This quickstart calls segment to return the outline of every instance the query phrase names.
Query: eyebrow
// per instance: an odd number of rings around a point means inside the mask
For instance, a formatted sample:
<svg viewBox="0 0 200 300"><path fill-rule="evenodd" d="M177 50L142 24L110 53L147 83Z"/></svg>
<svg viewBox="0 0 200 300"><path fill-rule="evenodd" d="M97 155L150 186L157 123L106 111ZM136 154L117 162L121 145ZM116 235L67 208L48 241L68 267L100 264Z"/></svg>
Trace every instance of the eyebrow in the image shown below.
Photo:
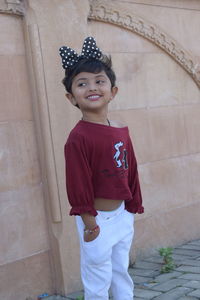
<svg viewBox="0 0 200 300"><path fill-rule="evenodd" d="M80 78L75 81L77 82L83 80L87 80L89 78ZM106 78L105 75L102 74L100 75L95 76L95 78L97 78L101 77Z"/></svg>

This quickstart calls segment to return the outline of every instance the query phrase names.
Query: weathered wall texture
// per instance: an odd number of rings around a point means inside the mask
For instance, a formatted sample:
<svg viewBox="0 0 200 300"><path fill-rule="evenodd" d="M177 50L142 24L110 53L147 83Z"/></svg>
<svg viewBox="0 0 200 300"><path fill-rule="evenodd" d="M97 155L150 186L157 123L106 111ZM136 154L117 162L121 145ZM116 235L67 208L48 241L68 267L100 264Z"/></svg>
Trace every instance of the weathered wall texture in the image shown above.
<svg viewBox="0 0 200 300"><path fill-rule="evenodd" d="M130 127L137 154L145 207L145 214L136 218L136 236L134 245L137 255L142 255L162 245L173 245L199 236L199 227L198 214L200 203L200 191L198 180L200 170L199 139L200 122L198 117L200 112L200 104L199 75L197 85L183 68L174 60L174 56L170 56L156 45L157 41L152 44L148 40L116 26L90 21L89 26L90 30L107 52L112 54L117 75L118 73L119 93L111 108L111 116L123 119ZM200 63L198 29L196 33L194 28L199 28L200 16L200 11L175 9L167 7L140 5L124 1L123 5L118 4L117 9L107 10L106 18L102 6L98 13L98 19L106 19L112 23L119 23L120 27L128 24L120 16L126 7L129 16L141 16L144 22L144 29L149 27L145 25L152 22L154 27L163 32L167 41L172 38L191 54L195 63ZM161 37L160 46L165 44ZM143 34L140 27L138 33ZM147 38L151 32L147 30ZM177 57L182 55L177 52ZM190 19L190 26L187 25Z"/></svg>
<svg viewBox="0 0 200 300"><path fill-rule="evenodd" d="M23 34L23 24L20 16L8 14L0 14L0 88L1 92L0 99L0 233L0 299L13 300L24 299L30 295L38 294L42 292L46 289L52 292L52 284L49 253L49 242L42 183L35 133L32 109L32 101L29 83L25 51L25 46Z"/></svg>
<svg viewBox="0 0 200 300"><path fill-rule="evenodd" d="M61 80L64 74L58 53L59 46L68 45L80 52L85 36L93 35L102 50L112 55L114 67L118 79L119 93L110 107L110 118L124 120L129 126L137 155L145 208L145 214L136 217L135 227L136 231L135 239L131 254L132 262L135 255L140 256L148 254L161 246L174 245L200 237L199 211L200 207L200 187L199 183L200 165L200 58L199 54L200 40L200 4L198 0L158 0L128 1L48 0L6 1L0 0L0 39L3 46L0 50L0 85L2 85L0 118L1 166L0 197L1 215L0 226L3 236L0 248L0 283L4 282L12 275L13 285L10 293L2 286L0 297L9 300L17 300L22 296L36 296L38 292L57 292L65 295L80 288L78 244L73 218L68 216L69 209L65 188L63 146L70 131L81 117L80 112L66 101ZM23 9L24 17L4 13L8 6L7 2L12 2L19 11L20 3L24 3ZM16 298L13 293L23 293ZM31 279L34 284L31 288ZM40 153L40 164L38 159Z"/></svg>

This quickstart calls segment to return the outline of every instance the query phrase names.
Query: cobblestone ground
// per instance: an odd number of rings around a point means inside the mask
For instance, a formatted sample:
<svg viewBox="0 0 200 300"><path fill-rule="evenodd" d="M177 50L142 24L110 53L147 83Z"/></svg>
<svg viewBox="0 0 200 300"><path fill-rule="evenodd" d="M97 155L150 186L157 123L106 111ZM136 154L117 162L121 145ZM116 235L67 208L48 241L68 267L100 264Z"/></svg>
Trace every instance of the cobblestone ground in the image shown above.
<svg viewBox="0 0 200 300"><path fill-rule="evenodd" d="M144 259L135 263L129 270L131 276L133 277L135 285L135 295L134 300L152 300L150 299L159 300L194 300L200 299L200 239L174 248L173 256L176 266L175 270L169 273L161 274L160 271L162 264L162 259L159 254ZM74 300L83 295L83 291L69 295L65 298L58 296L52 296L47 299L49 300Z"/></svg>

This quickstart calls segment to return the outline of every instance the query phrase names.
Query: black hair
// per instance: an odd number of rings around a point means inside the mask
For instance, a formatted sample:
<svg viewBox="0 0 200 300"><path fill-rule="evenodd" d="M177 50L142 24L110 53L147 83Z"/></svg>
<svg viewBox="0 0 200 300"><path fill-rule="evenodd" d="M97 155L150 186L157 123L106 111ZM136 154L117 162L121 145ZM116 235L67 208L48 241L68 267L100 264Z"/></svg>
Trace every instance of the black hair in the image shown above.
<svg viewBox="0 0 200 300"><path fill-rule="evenodd" d="M65 76L62 82L64 85L67 92L72 93L72 83L75 76L82 72L97 73L104 71L110 80L111 84L111 88L115 86L116 79L116 75L112 69L112 61L110 56L103 55L100 59L96 59L90 58L90 59L82 57L79 60L75 65L65 70Z"/></svg>

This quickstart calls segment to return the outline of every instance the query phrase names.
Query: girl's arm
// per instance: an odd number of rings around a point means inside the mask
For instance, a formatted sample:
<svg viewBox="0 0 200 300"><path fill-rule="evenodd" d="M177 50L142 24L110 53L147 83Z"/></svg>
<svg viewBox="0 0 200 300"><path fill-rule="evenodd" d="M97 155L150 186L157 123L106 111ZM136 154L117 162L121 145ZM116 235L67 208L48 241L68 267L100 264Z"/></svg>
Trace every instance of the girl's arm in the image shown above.
<svg viewBox="0 0 200 300"><path fill-rule="evenodd" d="M87 242L93 241L99 234L100 233L100 229L97 225L95 217L91 215L88 213L83 213L85 214L81 214L82 219L84 224L85 224L85 228L86 230L84 232L84 241Z"/></svg>
<svg viewBox="0 0 200 300"><path fill-rule="evenodd" d="M94 207L94 195L92 179L92 172L89 161L86 147L86 143L81 136L75 135L66 143L65 148L66 177L66 183L68 198L69 202L71 206L70 215L76 215L89 214L96 217L97 213Z"/></svg>

